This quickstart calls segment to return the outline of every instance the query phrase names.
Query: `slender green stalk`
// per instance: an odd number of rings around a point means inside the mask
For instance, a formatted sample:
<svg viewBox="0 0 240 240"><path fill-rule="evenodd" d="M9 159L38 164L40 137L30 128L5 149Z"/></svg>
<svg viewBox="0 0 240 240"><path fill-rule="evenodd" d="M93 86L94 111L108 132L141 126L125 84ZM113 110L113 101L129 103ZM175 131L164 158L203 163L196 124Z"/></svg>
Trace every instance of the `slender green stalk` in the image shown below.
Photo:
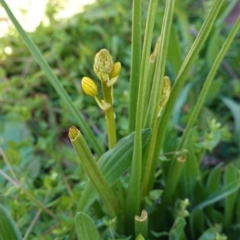
<svg viewBox="0 0 240 240"><path fill-rule="evenodd" d="M143 191L144 195L147 194L150 184L153 181L154 175L153 171L155 171L156 163L154 156L155 147L158 135L157 129L158 123L158 111L161 99L161 95L159 94L161 91L165 68L167 53L169 39L171 27L174 8L175 0L169 0L166 4L165 14L164 15L161 33L161 42L159 48L154 77L150 101L148 106L148 110L145 121L145 125L153 128L154 129L147 149L144 155L146 156L144 164L143 175L144 179L143 180Z"/></svg>
<svg viewBox="0 0 240 240"><path fill-rule="evenodd" d="M239 17L235 24L226 40L223 45L219 53L216 58L210 71L204 84L193 111L189 119L186 127L182 136L181 141L178 148L179 149L182 147L185 141L186 137L196 121L197 118L203 105L205 99L210 87L216 73L229 47L238 31L240 27L240 19Z"/></svg>
<svg viewBox="0 0 240 240"><path fill-rule="evenodd" d="M110 149L115 146L116 142L116 136L115 119L115 114L114 114L112 98L111 92L112 86L110 87L108 87L106 82L102 81L102 87L104 98L105 101L111 105L105 112L106 120L107 124L108 140L109 149Z"/></svg>
<svg viewBox="0 0 240 240"><path fill-rule="evenodd" d="M209 13L196 39L185 60L178 74L173 87L170 98L167 105L162 117L158 130L159 138L157 139L157 143L155 151L155 159L157 159L157 154L159 153L164 136L165 131L172 111L175 102L180 91L183 85L189 70L194 60L199 52L209 33L212 27L219 10L220 10L223 0L215 0ZM169 172L167 178L165 191L163 195L163 203L159 211L164 211L165 205L168 201L175 189L179 180L182 171L182 167L176 166L178 165L176 161L172 161ZM155 169L152 170L155 171Z"/></svg>
<svg viewBox="0 0 240 240"><path fill-rule="evenodd" d="M132 48L131 57L131 69L130 88L130 92L129 97L130 95L129 106L129 132L131 132L135 130L136 115L136 106L138 94L140 73L141 50L142 45L141 42L141 1L139 0L133 0L133 8L132 13L133 11L132 20L132 41L131 50Z"/></svg>
<svg viewBox="0 0 240 240"><path fill-rule="evenodd" d="M170 98L164 111L162 117L158 119L154 129L157 129L154 131L156 135L153 134L150 141L150 149L148 154L145 172L145 177L143 190L143 194L146 195L153 183L153 178L159 153L164 139L165 133L175 102L182 87L186 79L189 70L198 54L206 39L212 27L218 12L224 0L215 0L209 13L197 37L181 67L178 74L171 92ZM175 179L174 177L171 179Z"/></svg>
<svg viewBox="0 0 240 240"><path fill-rule="evenodd" d="M78 155L82 165L88 176L93 184L106 205L107 208L111 217L115 217L119 211L119 206L118 201L113 191L102 174L97 165L86 142L83 137L79 130L78 131L75 127L71 127L69 130L69 137L72 143L72 144Z"/></svg>
<svg viewBox="0 0 240 240"><path fill-rule="evenodd" d="M187 78L187 75L192 65L209 34L211 30L215 20L224 0L215 0L203 24L197 37L192 46L181 67L176 78L174 85L171 92L170 98L168 102L158 127L158 136L156 147L157 145L155 152L159 153L160 150L165 136L165 132L175 103L184 83ZM155 169L152 170L155 171Z"/></svg>
<svg viewBox="0 0 240 240"><path fill-rule="evenodd" d="M44 58L35 44L23 29L9 8L5 1L6 0L0 0L0 2L4 8L8 15L11 20L32 54L39 65L45 73L48 79L56 91L68 108L81 128L88 141L99 156L103 153L103 150L101 146L92 132L90 128L87 123L80 114L79 110L75 107L71 99L52 70Z"/></svg>
<svg viewBox="0 0 240 240"><path fill-rule="evenodd" d="M134 216L139 213L140 209L141 197L141 192L142 170L142 134L141 134L143 123L144 105L145 95L144 91L146 87L147 82L146 77L151 45L152 33L153 29L156 10L157 0L151 0L149 4L148 16L147 19L145 35L143 48L143 52L141 64L140 81L138 96L137 100L136 119L136 133L134 141L134 146L133 159L131 167L131 170L129 182L129 186L127 196L126 214L128 222L128 228L133 229Z"/></svg>
<svg viewBox="0 0 240 240"><path fill-rule="evenodd" d="M150 100L148 106L148 110L146 116L145 122L146 122L145 126L153 128L155 126L158 114L159 104L160 104L162 87L163 80L165 69L167 54L168 45L170 34L172 22L175 0L170 0L166 2L166 4L165 11L162 26L161 33L161 42L159 48L156 65L153 82Z"/></svg>

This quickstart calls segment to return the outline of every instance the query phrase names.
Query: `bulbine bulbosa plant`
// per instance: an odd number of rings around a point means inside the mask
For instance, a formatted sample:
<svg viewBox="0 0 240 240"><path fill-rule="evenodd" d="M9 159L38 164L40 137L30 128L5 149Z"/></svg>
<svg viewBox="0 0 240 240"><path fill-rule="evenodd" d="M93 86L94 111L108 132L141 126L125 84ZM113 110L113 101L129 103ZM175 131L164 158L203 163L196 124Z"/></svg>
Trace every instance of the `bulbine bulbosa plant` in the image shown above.
<svg viewBox="0 0 240 240"><path fill-rule="evenodd" d="M75 218L75 227L78 239L84 240L109 239L199 239L203 240L235 238L239 232L240 214L239 190L240 180L237 168L239 164L225 166L224 170L219 166L215 167L208 175L203 173L200 167L201 160L206 150L204 146L199 144L197 121L214 77L223 58L240 27L240 18L236 22L217 55L208 74L183 132L174 142L172 147L173 151L167 156L166 142L171 131L175 131L171 123L172 112L179 95L188 77L189 72L214 26L224 0L214 0L205 19L176 76L172 79L167 75L166 66L168 50L172 47L169 43L172 28L175 5L175 0L158 1L154 0L147 1L148 9L143 39L142 24L142 1L133 0L132 27L131 65L128 114L129 118L129 135L121 139L117 139L116 130L118 116L114 113L114 93L113 89L121 79L121 59L113 59L107 46L96 53L95 58L91 63L96 77L84 76L81 82L82 88L86 95L95 99L96 103L105 114L108 140L108 150L104 152L104 146L97 140L92 131L72 102L67 93L34 44L17 21L4 0L0 0L7 13L50 82L66 105L76 121L76 125L69 128L68 136L79 158L79 162L88 177L88 181L78 203L78 211ZM157 5L165 4L159 37L156 43L152 42L154 23L157 17L156 13ZM21 238L12 221L4 209L4 214L0 217L12 230L13 240ZM105 218L110 234L103 230L96 223L98 219L96 212L101 212L101 216ZM208 136L212 136L222 128L215 120L210 120L209 125L210 132ZM66 224L61 219L55 218L62 224ZM151 46L156 46L152 52Z"/></svg>

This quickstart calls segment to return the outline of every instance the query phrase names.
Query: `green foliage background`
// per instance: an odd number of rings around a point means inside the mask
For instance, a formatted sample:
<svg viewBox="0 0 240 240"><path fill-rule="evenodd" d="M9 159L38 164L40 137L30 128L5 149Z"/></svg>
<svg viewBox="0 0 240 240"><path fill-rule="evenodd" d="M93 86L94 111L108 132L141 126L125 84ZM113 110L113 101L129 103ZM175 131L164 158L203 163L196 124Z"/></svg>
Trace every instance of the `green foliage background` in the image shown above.
<svg viewBox="0 0 240 240"><path fill-rule="evenodd" d="M77 163L76 156L67 138L67 132L69 127L76 124L69 113L67 108L60 100L15 30L13 28L0 42L0 145L10 162L22 186L43 202L47 202L47 206L67 223L65 227L54 226L54 221L46 213L42 213L40 218L30 234L30 239L63 239L63 236L74 234L73 220L77 210L78 201L86 184L86 177ZM98 108L93 99L84 95L81 88L80 81L83 76L88 76L96 79L92 67L95 54L102 48L106 48L111 52L113 59L122 63L122 70L115 89L115 109L118 139L128 135L128 115L127 108L129 96L129 89L131 29L131 1L118 1L102 0L86 7L85 12L78 14L70 19L59 22L53 18L53 14L57 11L56 6L49 5L47 11L50 24L47 28L42 23L30 36L42 52L46 60L54 70L77 107L93 130L98 140L107 146L104 113ZM199 126L198 133L206 150L202 165L208 175L209 167L213 167L221 162L233 162L239 158L240 150L240 103L240 70L239 66L240 60L240 43L238 34L214 80L206 103L198 122ZM229 10L233 1L225 1L224 5L213 30L196 63L189 74L187 82L176 104L171 124L178 130L168 130L169 139L165 144L165 150L170 152L175 149L177 138L188 121L189 114L193 108L202 85L223 41L228 34L230 25L226 23ZM179 0L176 6L174 18L174 27L171 33L167 66L167 74L173 80L200 27L206 14L210 0L203 3L201 1ZM22 233L26 232L30 223L38 210L34 204L21 192L4 178L0 177L0 201L9 208ZM208 140L209 129L208 123L213 117L223 126L212 139ZM158 36L162 20L163 9L159 3L155 27L153 47ZM108 236L112 223L103 217L97 224L104 236ZM3 50L10 45L13 54L8 54ZM98 207L94 205L96 217L103 216L102 212L97 212ZM2 160L0 167L3 171L7 168Z"/></svg>

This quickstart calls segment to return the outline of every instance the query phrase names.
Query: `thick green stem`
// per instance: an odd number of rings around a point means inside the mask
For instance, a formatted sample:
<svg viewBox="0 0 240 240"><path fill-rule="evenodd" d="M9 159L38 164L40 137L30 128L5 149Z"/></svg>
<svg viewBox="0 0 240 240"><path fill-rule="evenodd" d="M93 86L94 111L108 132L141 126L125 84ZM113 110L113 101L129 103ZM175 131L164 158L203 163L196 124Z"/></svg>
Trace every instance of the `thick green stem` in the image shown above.
<svg viewBox="0 0 240 240"><path fill-rule="evenodd" d="M159 106L161 99L161 92L163 79L164 75L168 44L169 40L171 27L174 8L175 0L167 1L166 6L161 33L161 40L158 53L155 71L150 100L148 107L148 111L145 120L145 126L153 128L153 133L152 133L149 145L145 152L146 156L144 164L143 175L143 195L147 194L150 187L150 183L153 182L154 174L156 166L156 160L154 157L155 147L158 136L158 130L157 132L158 122L158 112Z"/></svg>
<svg viewBox="0 0 240 240"><path fill-rule="evenodd" d="M108 143L109 149L113 148L115 146L116 142L116 133L115 120L115 116L113 108L112 93L112 86L110 87L107 86L107 83L102 81L102 87L104 98L105 101L111 105L105 112L106 119L107 125L108 139Z"/></svg>
<svg viewBox="0 0 240 240"><path fill-rule="evenodd" d="M140 234L145 238L143 239L147 239L148 235L148 214L146 210L142 210L141 215L142 216L135 216L135 236L138 236Z"/></svg>
<svg viewBox="0 0 240 240"><path fill-rule="evenodd" d="M111 217L113 217L117 216L120 209L119 208L119 204L117 199L113 191L109 185L101 172L98 167L95 160L94 159L88 146L82 135L75 127L71 127L69 130L69 137L77 153L81 163L88 176L103 200L108 210Z"/></svg>
<svg viewBox="0 0 240 240"><path fill-rule="evenodd" d="M146 79L148 67L152 36L153 29L156 10L157 0L151 0L149 4L148 16L146 26L141 65L140 77L140 81L137 99L136 112L136 121L135 125L136 129L136 133L134 141L134 149L129 182L129 186L127 196L126 213L128 232L131 233L134 225L134 216L140 213L141 196L142 170L142 134L141 134L143 123L144 109L144 105L146 96L144 91L145 91L147 83Z"/></svg>

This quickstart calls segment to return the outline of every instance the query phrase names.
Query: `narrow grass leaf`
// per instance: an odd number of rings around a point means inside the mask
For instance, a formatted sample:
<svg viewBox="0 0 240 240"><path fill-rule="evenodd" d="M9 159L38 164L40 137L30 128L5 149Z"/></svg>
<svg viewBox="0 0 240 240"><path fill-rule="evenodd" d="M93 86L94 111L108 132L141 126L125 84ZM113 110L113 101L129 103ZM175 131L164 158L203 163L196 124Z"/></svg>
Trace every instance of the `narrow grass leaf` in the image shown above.
<svg viewBox="0 0 240 240"><path fill-rule="evenodd" d="M75 220L75 224L78 240L100 240L100 237L96 227L92 219L86 214L84 213L80 212L76 214Z"/></svg>
<svg viewBox="0 0 240 240"><path fill-rule="evenodd" d="M175 78L180 68L182 63L182 59L180 46L180 42L177 35L176 30L174 26L172 26L171 29L169 41L167 56L167 66L169 66L173 76Z"/></svg>
<svg viewBox="0 0 240 240"><path fill-rule="evenodd" d="M187 134L193 126L193 125L196 121L205 100L210 87L216 73L225 55L240 27L240 18L239 18L234 25L229 35L223 45L215 60L211 69L204 84L193 111L192 112L189 120L182 137L181 141L179 145L179 149L182 146L185 140ZM235 129L239 134L240 130L240 124L236 122L235 123L236 129ZM239 118L234 120L240 120L239 115L237 116L235 112L236 108L234 108L234 110L233 114L235 114L233 118L237 117ZM231 107L233 106L231 103ZM239 109L237 110L240 110L240 106Z"/></svg>
<svg viewBox="0 0 240 240"><path fill-rule="evenodd" d="M162 92L163 84L163 80L165 72L167 53L170 35L170 32L172 24L172 20L175 2L175 0L170 0L166 2L161 32L161 41L160 46L158 52L155 70L150 98L148 106L147 114L145 116L145 121L144 125L153 129L149 145L146 152L144 163L143 186L142 195L146 196L152 187L154 180L154 176L156 168L158 157L155 156L159 154L160 149L156 150L155 148L157 140L161 135L158 131L158 121L160 117L158 118L160 102L162 97L160 93Z"/></svg>
<svg viewBox="0 0 240 240"><path fill-rule="evenodd" d="M174 105L182 88L182 87L186 80L190 69L208 36L211 30L215 20L223 2L223 0L215 0L212 5L211 9L208 14L208 15L203 24L196 39L193 44L180 69L177 76L173 87L171 93L170 97L162 117L161 120L160 124L158 128L158 132L157 134L159 137L157 141L157 150L155 151L159 152L160 151L167 127Z"/></svg>
<svg viewBox="0 0 240 240"><path fill-rule="evenodd" d="M97 163L100 170L110 186L113 186L124 172L128 169L131 163L133 150L133 145L135 134L135 132L123 138L117 143L115 147L111 149L101 156ZM89 206L97 199L98 195L92 183L89 181L84 191L80 201L78 209L81 211L86 211ZM142 129L142 142L143 148L148 141L151 131L150 129Z"/></svg>
<svg viewBox="0 0 240 240"><path fill-rule="evenodd" d="M222 187L222 189L216 191L209 196L201 203L194 208L196 209L202 209L220 200L225 198L239 189L240 185L240 180L238 179L237 179L226 185Z"/></svg>
<svg viewBox="0 0 240 240"><path fill-rule="evenodd" d="M141 52L142 43L141 40L141 1L137 0L133 0L133 5L132 26L132 40L131 51L132 49L131 56L131 71L130 88L130 92L129 97L130 95L129 106L129 132L130 132L134 131L135 127L136 119L136 110L138 94L140 74Z"/></svg>
<svg viewBox="0 0 240 240"><path fill-rule="evenodd" d="M150 0L149 5L146 26L141 63L140 76L138 92L136 110L135 128L136 136L135 134L134 144L133 157L130 170L129 186L128 187L126 205L126 218L128 222L127 225L128 229L132 229L134 224L134 216L140 213L141 198L142 166L142 133L144 112L145 100L146 97L145 92L146 86L148 82L146 77L148 68L150 51L151 45L153 28L154 24L156 10L157 4L157 0ZM136 69L133 70L136 71Z"/></svg>

